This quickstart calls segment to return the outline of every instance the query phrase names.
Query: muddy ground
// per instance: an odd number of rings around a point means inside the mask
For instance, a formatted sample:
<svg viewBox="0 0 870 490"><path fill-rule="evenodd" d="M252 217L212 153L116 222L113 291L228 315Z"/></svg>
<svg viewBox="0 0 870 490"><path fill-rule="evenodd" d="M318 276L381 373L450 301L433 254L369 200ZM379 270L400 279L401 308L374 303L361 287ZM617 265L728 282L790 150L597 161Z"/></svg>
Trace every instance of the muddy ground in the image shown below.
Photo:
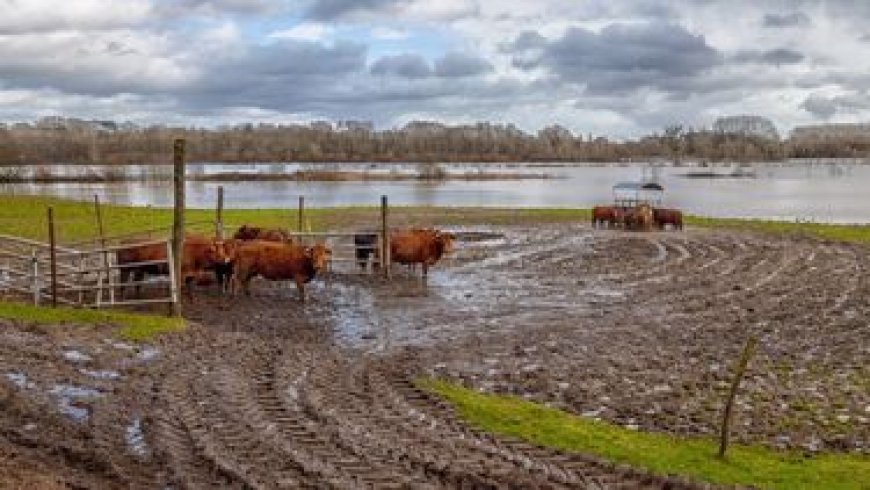
<svg viewBox="0 0 870 490"><path fill-rule="evenodd" d="M187 332L144 347L115 340L109 327L46 327L0 321L0 484L22 488L325 488L652 488L693 486L579 456L566 455L479 433L458 421L449 407L415 388L412 381L422 373L450 378L486 391L515 394L634 429L687 434L713 433L728 380L728 370L749 333L756 332L762 341L744 383L734 430L736 440L812 451L870 452L870 303L866 248L802 238L698 230L643 234L590 229L582 225L463 230L456 257L438 266L426 284L401 268L389 283L378 276L335 273L311 286L308 303L300 304L291 285L254 283L254 297L229 300L212 291L201 292L185 309L194 326Z"/></svg>

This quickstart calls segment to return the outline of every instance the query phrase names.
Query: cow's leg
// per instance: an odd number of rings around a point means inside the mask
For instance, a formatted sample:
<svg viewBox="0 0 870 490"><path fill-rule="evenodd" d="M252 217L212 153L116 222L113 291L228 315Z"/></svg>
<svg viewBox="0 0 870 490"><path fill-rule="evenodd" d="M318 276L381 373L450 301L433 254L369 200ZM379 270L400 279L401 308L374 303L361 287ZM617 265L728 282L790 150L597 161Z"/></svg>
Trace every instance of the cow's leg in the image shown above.
<svg viewBox="0 0 870 490"><path fill-rule="evenodd" d="M296 276L295 281L299 295L299 300L304 303L306 301L305 290L305 282L304 278L300 276Z"/></svg>
<svg viewBox="0 0 870 490"><path fill-rule="evenodd" d="M422 269L422 277L424 278L428 277L428 264L425 262L424 261L421 265Z"/></svg>
<svg viewBox="0 0 870 490"><path fill-rule="evenodd" d="M195 280L195 276L191 275L185 275L184 278L184 283L185 295L188 300L192 302L193 300L193 285Z"/></svg>
<svg viewBox="0 0 870 490"><path fill-rule="evenodd" d="M241 284L242 278L237 272L230 279L230 293L234 298L238 294L239 288Z"/></svg>
<svg viewBox="0 0 870 490"><path fill-rule="evenodd" d="M246 296L250 297L251 296L250 285L252 278L253 280L254 274L250 273L244 276L241 280L242 287L244 292Z"/></svg>

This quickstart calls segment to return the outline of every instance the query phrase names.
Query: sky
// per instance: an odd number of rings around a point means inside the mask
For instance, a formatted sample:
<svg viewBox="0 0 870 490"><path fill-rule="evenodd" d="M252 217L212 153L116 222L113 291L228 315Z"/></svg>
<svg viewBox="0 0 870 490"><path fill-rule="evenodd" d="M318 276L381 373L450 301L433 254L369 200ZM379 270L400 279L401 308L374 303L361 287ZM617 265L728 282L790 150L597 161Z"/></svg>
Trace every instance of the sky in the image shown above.
<svg viewBox="0 0 870 490"><path fill-rule="evenodd" d="M240 123L291 123L318 120L371 120L380 128L396 127L417 119L457 124L485 121L513 125L530 132L557 123L577 134L629 138L660 131L671 124L708 128L717 117L752 113L770 118L784 134L796 125L870 121L870 2L863 0L672 0L290 0L0 0L0 122L27 121L54 115L92 119L207 127Z"/></svg>

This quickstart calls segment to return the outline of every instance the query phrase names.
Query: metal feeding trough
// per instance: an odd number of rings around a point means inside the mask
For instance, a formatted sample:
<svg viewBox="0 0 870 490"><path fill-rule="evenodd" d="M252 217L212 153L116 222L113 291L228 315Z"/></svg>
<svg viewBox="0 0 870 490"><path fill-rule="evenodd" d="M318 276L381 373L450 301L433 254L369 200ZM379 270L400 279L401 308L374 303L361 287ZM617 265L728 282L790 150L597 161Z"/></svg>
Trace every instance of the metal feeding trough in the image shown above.
<svg viewBox="0 0 870 490"><path fill-rule="evenodd" d="M613 194L614 206L623 209L633 208L643 204L646 204L653 207L660 207L662 202L664 190L663 186L655 182L621 182L613 186L612 190Z"/></svg>

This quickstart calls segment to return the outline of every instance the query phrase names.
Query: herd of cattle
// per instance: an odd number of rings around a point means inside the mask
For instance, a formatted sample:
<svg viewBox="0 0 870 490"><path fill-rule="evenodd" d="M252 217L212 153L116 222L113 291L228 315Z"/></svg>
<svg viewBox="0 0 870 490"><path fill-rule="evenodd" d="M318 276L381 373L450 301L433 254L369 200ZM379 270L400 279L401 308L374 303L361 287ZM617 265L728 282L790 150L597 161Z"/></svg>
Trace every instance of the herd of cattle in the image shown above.
<svg viewBox="0 0 870 490"><path fill-rule="evenodd" d="M605 206L597 206L593 208L591 220L593 227L621 228L629 230L647 231L657 228L663 231L668 225L675 229L683 229L683 216L681 211L675 209L661 208L655 208L646 203L633 207Z"/></svg>
<svg viewBox="0 0 870 490"><path fill-rule="evenodd" d="M183 243L181 261L181 280L189 297L193 284L204 285L216 282L222 291L235 295L241 290L250 296L250 283L256 276L273 281L294 280L301 300L305 301L305 285L328 267L332 258L332 250L323 243L307 246L300 244L285 230L242 225L231 238L226 240L199 234L187 234ZM423 276L427 275L428 269L453 250L455 238L453 233L428 228L396 231L390 234L389 261L410 266L421 265ZM630 230L648 230L670 226L675 229L683 229L682 213L676 209L654 208L646 203L635 207L599 206L594 208L592 214L592 227L615 227ZM166 246L161 243L136 245L130 242L130 247L118 250L116 254L122 297L128 286L135 285L137 295L145 276L169 275ZM353 235L356 263L360 269L379 268L382 262L380 234L372 232L360 232Z"/></svg>
<svg viewBox="0 0 870 490"><path fill-rule="evenodd" d="M301 300L305 301L305 285L325 269L331 260L332 252L324 243L308 246L296 243L291 235L283 230L242 225L231 238L226 240L198 234L185 235L181 257L181 279L189 297L194 283L201 285L217 282L222 291L235 295L240 289L250 295L250 281L257 276L274 281L294 280ZM452 251L455 234L433 229L412 229L393 232L390 236L390 257L392 262L408 265L421 264L424 277L428 272L428 268ZM148 276L168 275L167 249L162 243L132 245L116 251L116 260L120 270L121 295L124 295L127 286L135 283L137 296L141 282ZM358 266L365 269L371 258L375 269L380 263L379 239L377 233L358 233L354 238Z"/></svg>

